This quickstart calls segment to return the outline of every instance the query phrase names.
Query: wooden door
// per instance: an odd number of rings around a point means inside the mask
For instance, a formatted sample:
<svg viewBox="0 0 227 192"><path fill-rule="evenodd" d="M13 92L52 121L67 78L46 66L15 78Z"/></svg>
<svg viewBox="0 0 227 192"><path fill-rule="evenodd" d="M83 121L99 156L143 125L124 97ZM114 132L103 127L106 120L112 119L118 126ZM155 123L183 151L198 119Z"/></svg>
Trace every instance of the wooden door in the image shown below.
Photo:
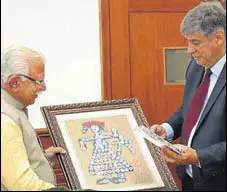
<svg viewBox="0 0 227 192"><path fill-rule="evenodd" d="M133 97L137 97L150 124L161 123L165 120L181 105L183 92L184 84L168 84L165 80L165 69L164 48L184 47L187 48L187 45L180 33L180 24L187 11L198 4L203 0L113 0L100 0L101 20L101 33L103 81L103 99L116 99Z"/></svg>
<svg viewBox="0 0 227 192"><path fill-rule="evenodd" d="M199 4L203 0L100 0L100 16L101 38L102 79L103 99L108 100L135 97L138 99L150 125L157 123L161 123L167 119L181 104L183 94L184 84L167 84L165 78L165 69L164 48L188 47L180 33L180 24L182 19L189 9ZM174 170L176 166L168 165L180 190L181 185Z"/></svg>

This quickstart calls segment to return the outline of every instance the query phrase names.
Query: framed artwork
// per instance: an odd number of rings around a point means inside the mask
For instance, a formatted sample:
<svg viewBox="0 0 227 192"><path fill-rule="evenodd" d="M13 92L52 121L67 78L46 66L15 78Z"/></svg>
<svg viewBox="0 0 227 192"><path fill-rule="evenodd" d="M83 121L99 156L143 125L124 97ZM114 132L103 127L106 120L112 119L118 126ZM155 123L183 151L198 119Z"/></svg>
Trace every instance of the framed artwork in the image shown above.
<svg viewBox="0 0 227 192"><path fill-rule="evenodd" d="M59 155L59 161L70 190L85 190L87 189L111 191L120 191L125 190L129 191L144 190L166 190L177 191L178 189L165 161L161 156L160 149L143 138L138 136L134 130L137 126L142 125L150 127L143 113L141 106L136 98L125 99L74 104L70 104L47 106L42 106L41 111L50 134L54 146L61 146L67 151L65 155Z"/></svg>

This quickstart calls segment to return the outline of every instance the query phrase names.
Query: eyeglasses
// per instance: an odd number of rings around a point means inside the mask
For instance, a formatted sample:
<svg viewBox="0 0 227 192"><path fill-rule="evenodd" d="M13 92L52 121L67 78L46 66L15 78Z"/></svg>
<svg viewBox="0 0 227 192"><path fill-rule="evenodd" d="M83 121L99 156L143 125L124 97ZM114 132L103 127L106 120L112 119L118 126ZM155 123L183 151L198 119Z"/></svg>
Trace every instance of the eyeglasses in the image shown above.
<svg viewBox="0 0 227 192"><path fill-rule="evenodd" d="M44 84L45 83L44 80L37 80L29 76L22 74L15 74L13 75L22 76L30 80L36 84L40 86Z"/></svg>

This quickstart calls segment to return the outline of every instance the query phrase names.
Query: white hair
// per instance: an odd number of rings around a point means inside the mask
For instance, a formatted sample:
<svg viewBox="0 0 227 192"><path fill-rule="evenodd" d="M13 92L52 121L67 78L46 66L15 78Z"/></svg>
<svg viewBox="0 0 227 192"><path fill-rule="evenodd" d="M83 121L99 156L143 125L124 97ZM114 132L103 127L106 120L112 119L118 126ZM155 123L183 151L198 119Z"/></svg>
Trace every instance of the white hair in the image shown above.
<svg viewBox="0 0 227 192"><path fill-rule="evenodd" d="M39 52L23 46L17 46L13 45L6 49L1 55L1 85L5 83L8 79L10 75L16 74L20 74L29 75L29 66L31 57L34 58L38 58L44 62L45 59L43 55Z"/></svg>

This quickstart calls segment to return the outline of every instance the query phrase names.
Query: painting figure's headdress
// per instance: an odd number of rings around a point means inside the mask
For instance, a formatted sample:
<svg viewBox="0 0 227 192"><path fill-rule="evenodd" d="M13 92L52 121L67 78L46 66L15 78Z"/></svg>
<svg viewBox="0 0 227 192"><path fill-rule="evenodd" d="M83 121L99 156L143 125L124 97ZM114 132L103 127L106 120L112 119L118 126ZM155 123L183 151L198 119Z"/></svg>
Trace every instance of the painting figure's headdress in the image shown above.
<svg viewBox="0 0 227 192"><path fill-rule="evenodd" d="M104 127L105 123L100 121L92 120L93 121L88 121L82 124L83 128L83 133L86 133L89 128L93 125L97 125L102 129L104 130Z"/></svg>

